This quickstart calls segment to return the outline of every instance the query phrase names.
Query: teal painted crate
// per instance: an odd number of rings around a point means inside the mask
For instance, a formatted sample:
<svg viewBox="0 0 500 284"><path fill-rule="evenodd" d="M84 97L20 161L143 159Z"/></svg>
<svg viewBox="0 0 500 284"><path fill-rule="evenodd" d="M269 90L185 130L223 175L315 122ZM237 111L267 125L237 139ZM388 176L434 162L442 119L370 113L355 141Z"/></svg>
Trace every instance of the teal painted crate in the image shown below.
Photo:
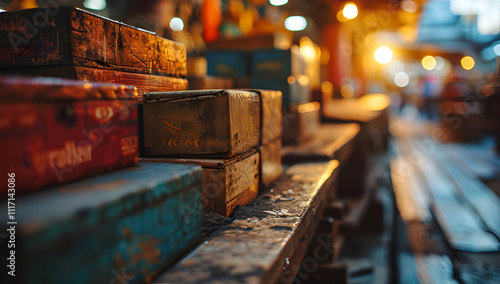
<svg viewBox="0 0 500 284"><path fill-rule="evenodd" d="M83 283L141 283L149 281L159 271L175 261L201 240L201 219L200 198L202 182L202 168L194 165L177 165L161 163L139 163L137 166L78 182L51 188L39 194L19 198L16 202L16 277L8 276L6 272L2 273L3 283L44 283L78 284ZM0 209L4 219L2 226L6 225L7 208L3 205ZM8 252L3 251L1 256L7 256ZM2 251L7 248L2 243Z"/></svg>
<svg viewBox="0 0 500 284"><path fill-rule="evenodd" d="M222 51L213 51L207 54L207 75L212 76L218 77L235 78L242 78L248 76L250 71L250 52L231 50L226 50Z"/></svg>
<svg viewBox="0 0 500 284"><path fill-rule="evenodd" d="M301 57L298 46L294 46L290 49L285 50L277 49L265 49L257 50L252 53L251 74L254 76L276 78L287 77L291 75L296 76L303 75L305 72L305 60Z"/></svg>

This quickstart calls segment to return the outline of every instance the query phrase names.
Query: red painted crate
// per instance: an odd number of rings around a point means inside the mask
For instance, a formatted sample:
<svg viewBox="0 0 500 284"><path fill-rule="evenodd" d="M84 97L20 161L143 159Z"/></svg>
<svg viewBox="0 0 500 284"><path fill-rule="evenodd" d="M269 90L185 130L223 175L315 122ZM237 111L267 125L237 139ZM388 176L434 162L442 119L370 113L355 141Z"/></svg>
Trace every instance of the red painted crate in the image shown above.
<svg viewBox="0 0 500 284"><path fill-rule="evenodd" d="M0 137L1 173L16 173L16 192L24 192L37 189L41 187L70 181L87 176L119 168L136 163L138 159L137 134L137 94L135 88L112 84L99 84L70 80L36 77L32 78L0 77Z"/></svg>

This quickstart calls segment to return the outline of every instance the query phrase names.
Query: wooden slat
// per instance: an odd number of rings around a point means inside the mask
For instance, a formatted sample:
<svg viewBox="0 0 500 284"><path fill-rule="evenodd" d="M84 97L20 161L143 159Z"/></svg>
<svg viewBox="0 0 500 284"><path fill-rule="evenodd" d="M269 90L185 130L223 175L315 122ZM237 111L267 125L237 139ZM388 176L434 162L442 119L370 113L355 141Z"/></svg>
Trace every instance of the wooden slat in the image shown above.
<svg viewBox="0 0 500 284"><path fill-rule="evenodd" d="M480 180L468 171L460 170L456 163L452 160L444 158L439 158L441 165L445 168L447 173L452 177L461 195L466 199L469 204L478 214L491 231L500 239L500 198Z"/></svg>
<svg viewBox="0 0 500 284"><path fill-rule="evenodd" d="M287 260L302 262L302 258L306 251L311 238L304 238L310 227L312 220L318 215L332 182L331 176L338 166L337 160L324 163L301 164L290 167L277 182L272 192L264 194L248 206L237 209L234 214L235 221L215 232L212 238L202 245L176 266L157 279L154 283L259 283L292 282L297 268L289 267ZM306 247L300 255L296 254L298 247ZM299 246L300 242L304 242L305 246Z"/></svg>
<svg viewBox="0 0 500 284"><path fill-rule="evenodd" d="M456 186L446 173L433 162L428 159L422 159L419 168L433 197L433 203L432 210L440 226L445 233L445 237L454 249L477 252L498 251L500 247L498 240L491 234L485 232L481 220L471 209L460 202L456 195Z"/></svg>
<svg viewBox="0 0 500 284"><path fill-rule="evenodd" d="M282 158L283 162L316 161L327 161L333 159L338 159L341 163L347 160L352 150L353 150L352 143L359 133L360 129L359 124L353 123L348 124L323 124L312 139L307 142L297 146L289 146L283 149L282 154Z"/></svg>

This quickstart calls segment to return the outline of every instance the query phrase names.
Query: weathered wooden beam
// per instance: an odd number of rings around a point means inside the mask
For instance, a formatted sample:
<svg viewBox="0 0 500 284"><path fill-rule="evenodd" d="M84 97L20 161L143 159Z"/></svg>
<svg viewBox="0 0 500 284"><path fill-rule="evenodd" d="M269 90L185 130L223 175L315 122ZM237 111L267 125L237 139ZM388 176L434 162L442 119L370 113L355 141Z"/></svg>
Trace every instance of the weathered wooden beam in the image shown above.
<svg viewBox="0 0 500 284"><path fill-rule="evenodd" d="M271 283L280 282L291 283L294 279L296 268L288 268L293 261L301 261L314 234L315 226L311 232L310 227L314 219L319 217L321 207L327 195L333 181L331 177L338 167L338 161L332 162L300 164L290 167L276 182L273 190L265 193L247 206L236 209L233 215L235 221L219 230L208 240L176 266L162 274L154 283L262 283ZM303 251L297 253L299 248L306 247ZM299 246L300 242L304 242L304 246Z"/></svg>

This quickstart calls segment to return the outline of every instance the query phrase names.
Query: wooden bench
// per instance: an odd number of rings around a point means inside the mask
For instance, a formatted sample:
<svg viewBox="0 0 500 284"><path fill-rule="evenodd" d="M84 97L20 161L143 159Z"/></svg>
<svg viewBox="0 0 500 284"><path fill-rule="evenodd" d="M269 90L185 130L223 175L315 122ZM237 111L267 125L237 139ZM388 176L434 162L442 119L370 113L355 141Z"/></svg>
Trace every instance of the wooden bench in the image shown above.
<svg viewBox="0 0 500 284"><path fill-rule="evenodd" d="M337 175L338 161L334 160L328 162L297 164L288 168L283 175L268 190L247 206L238 208L234 211L233 220L230 224L223 226L199 247L178 264L156 279L153 283L276 283L291 283L299 270L302 261L321 219L321 213L327 204L328 191L332 190Z"/></svg>

